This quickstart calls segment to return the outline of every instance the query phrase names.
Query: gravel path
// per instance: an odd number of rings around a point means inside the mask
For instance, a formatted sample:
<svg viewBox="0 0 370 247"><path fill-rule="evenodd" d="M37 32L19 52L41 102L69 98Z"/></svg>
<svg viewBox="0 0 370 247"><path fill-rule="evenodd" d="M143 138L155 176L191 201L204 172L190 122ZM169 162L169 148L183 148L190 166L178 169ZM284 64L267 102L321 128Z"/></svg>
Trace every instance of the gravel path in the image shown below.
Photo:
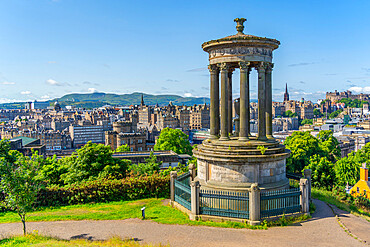
<svg viewBox="0 0 370 247"><path fill-rule="evenodd" d="M319 246L367 246L359 241L352 237L340 226L331 209L323 202L315 200L317 209L311 220L291 226L285 227L276 227L265 230L233 229L217 228L201 226L173 225L160 224L149 221L143 221L139 219L134 219L110 221L70 221L48 222L33 222L27 223L29 231L34 230L38 230L40 234L59 237L65 239L81 238L94 239L105 239L113 236L117 236L135 238L139 241L150 243L157 243L170 244L170 246L197 246L201 247L210 246L214 247L221 246L244 246ZM349 215L343 222L348 228L353 227L352 232L364 240L369 236L370 223L359 218ZM0 224L0 236L3 238L11 234L21 234L21 224L15 223Z"/></svg>

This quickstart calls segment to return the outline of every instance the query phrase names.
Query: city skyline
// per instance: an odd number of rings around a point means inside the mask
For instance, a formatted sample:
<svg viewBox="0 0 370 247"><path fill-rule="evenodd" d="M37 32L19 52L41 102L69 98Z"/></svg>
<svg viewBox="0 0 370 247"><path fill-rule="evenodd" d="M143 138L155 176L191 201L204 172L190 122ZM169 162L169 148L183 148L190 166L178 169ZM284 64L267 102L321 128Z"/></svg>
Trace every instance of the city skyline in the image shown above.
<svg viewBox="0 0 370 247"><path fill-rule="evenodd" d="M43 0L36 3L25 1L3 1L0 6L4 13L0 16L0 47L2 55L0 59L0 103L35 100L48 100L72 93L102 92L123 94L135 92L154 94L175 94L183 96L209 97L208 56L200 47L203 42L236 34L234 18L239 17L247 18L245 33L277 39L281 42L281 47L274 52L273 97L274 101L282 101L287 82L291 99L297 100L303 97L315 101L326 96L324 92L350 90L356 93L370 93L370 87L367 86L370 78L370 60L365 51L370 48L366 41L370 38L367 28L370 18L365 12L370 5L367 1L359 1L354 4L344 1L335 1L301 3L285 1L281 2L267 1L260 3L249 1L233 1L234 4L225 5L222 1L211 1L176 3L165 1L153 3L149 1L133 2L110 1L109 4L95 1ZM251 98L255 98L257 82L254 70L251 79ZM239 92L237 70L234 82L234 98Z"/></svg>

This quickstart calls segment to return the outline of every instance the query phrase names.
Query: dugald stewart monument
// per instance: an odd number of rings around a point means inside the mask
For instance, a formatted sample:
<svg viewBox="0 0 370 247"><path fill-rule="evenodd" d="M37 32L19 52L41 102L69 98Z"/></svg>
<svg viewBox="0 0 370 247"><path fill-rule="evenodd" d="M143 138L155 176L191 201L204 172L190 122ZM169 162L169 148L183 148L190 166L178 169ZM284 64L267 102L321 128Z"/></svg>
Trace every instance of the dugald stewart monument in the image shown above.
<svg viewBox="0 0 370 247"><path fill-rule="evenodd" d="M237 24L237 34L206 42L202 44L203 50L209 54L210 90L211 103L210 108L210 138L206 140L194 151L198 164L198 172L195 181L199 181L201 188L207 190L238 192L249 192L253 184L257 184L261 190L275 190L289 188L289 181L286 177L286 160L290 153L284 146L274 139L272 132L272 89L273 51L279 47L280 42L274 39L244 34L244 18L238 18L234 20ZM258 83L258 135L255 137L250 134L250 83ZM235 82L240 84L240 98L235 105L235 109L232 108L232 101L233 73L236 69L240 69L240 82ZM258 82L250 82L249 75L252 69L258 70ZM233 109L239 117L235 122L235 131L233 127Z"/></svg>

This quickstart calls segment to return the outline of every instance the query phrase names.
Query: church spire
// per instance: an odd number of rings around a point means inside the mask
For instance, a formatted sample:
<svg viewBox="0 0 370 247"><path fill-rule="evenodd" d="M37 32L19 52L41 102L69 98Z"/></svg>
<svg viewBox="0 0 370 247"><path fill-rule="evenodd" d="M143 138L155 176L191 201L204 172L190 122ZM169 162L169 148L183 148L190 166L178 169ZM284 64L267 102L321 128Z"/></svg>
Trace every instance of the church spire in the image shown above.
<svg viewBox="0 0 370 247"><path fill-rule="evenodd" d="M286 82L286 87L284 95L284 102L287 101L289 101L289 96L287 84Z"/></svg>
<svg viewBox="0 0 370 247"><path fill-rule="evenodd" d="M141 106L145 106L144 105L143 93L141 96Z"/></svg>

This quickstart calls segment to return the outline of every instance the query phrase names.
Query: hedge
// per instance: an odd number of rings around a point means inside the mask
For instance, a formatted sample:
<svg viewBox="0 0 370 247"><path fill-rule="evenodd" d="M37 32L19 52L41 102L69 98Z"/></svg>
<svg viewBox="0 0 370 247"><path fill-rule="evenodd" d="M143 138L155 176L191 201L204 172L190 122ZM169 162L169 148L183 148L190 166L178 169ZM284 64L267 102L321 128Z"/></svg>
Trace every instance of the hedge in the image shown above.
<svg viewBox="0 0 370 247"><path fill-rule="evenodd" d="M94 181L89 181L81 183L62 187L60 186L56 186L43 189L40 191L36 202L36 206L50 206L69 205L85 203L107 202L111 201L132 200L147 198L160 197L168 198L170 191L169 185L170 177L157 174L149 176L134 177L133 176L118 180L106 179L102 179Z"/></svg>

